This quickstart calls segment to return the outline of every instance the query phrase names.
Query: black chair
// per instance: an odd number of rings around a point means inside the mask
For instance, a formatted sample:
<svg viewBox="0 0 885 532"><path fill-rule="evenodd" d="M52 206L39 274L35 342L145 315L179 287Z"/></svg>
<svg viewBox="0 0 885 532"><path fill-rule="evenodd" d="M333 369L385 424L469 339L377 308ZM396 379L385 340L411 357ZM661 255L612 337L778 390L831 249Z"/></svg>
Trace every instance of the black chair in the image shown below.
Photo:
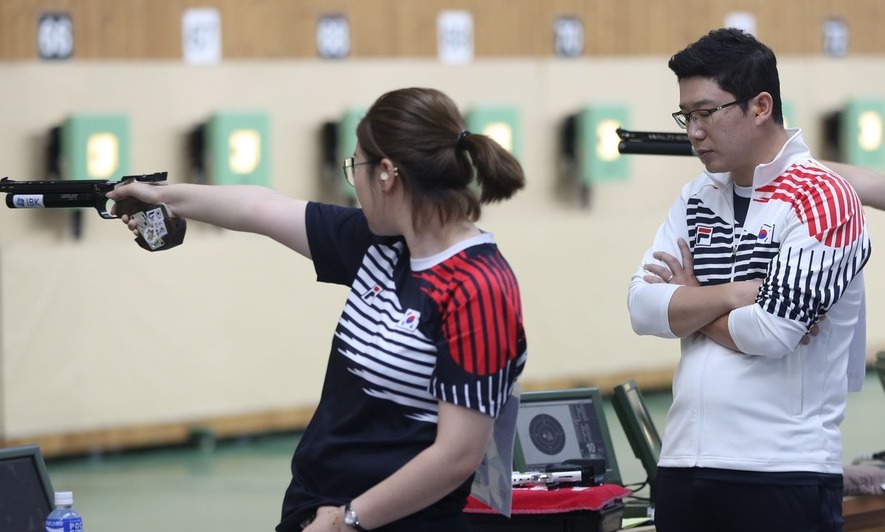
<svg viewBox="0 0 885 532"><path fill-rule="evenodd" d="M877 358L874 364L876 370L884 390L885 388L885 351L877 352Z"/></svg>
<svg viewBox="0 0 885 532"><path fill-rule="evenodd" d="M614 387L614 393L611 398L612 405L623 428L635 456L640 460L646 472L649 489L649 500L647 505L643 504L635 508L629 506L625 516L633 517L647 515L648 505L653 507L656 481L657 464L661 450L661 439L647 408L645 401L636 383L632 379Z"/></svg>

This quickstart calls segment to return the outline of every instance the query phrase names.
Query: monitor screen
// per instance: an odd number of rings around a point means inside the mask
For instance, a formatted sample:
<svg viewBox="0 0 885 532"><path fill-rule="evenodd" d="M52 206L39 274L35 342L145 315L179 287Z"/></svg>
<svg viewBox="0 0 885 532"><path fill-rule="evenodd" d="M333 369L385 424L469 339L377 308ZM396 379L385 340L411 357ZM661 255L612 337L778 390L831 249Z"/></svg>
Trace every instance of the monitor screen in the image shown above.
<svg viewBox="0 0 885 532"><path fill-rule="evenodd" d="M542 471L546 466L576 459L604 459L606 463L605 483L620 483L620 477L600 394L596 387L538 392L526 392L521 395L514 450L514 470L522 472Z"/></svg>
<svg viewBox="0 0 885 532"><path fill-rule="evenodd" d="M45 519L52 510L54 503L54 494L39 447L35 445L5 448L0 449L0 532L15 532L44 531Z"/></svg>

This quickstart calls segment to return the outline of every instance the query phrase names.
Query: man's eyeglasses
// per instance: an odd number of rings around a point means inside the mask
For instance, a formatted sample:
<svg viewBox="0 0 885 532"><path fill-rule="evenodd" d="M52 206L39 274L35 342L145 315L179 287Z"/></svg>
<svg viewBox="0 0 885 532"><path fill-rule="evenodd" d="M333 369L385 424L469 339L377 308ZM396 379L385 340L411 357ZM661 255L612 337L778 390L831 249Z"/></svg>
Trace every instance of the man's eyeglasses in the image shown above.
<svg viewBox="0 0 885 532"><path fill-rule="evenodd" d="M705 126L712 123L712 114L717 111L731 106L749 101L752 98L745 98L727 103L714 108L703 109L699 109L688 112L683 112L679 111L672 113L672 116L681 129L687 129L688 123L693 122L699 125Z"/></svg>
<svg viewBox="0 0 885 532"><path fill-rule="evenodd" d="M343 169L344 175L347 182L351 187L355 186L354 176L355 172L355 167L359 165L370 164L376 164L376 161L369 161L357 163L354 157L349 157L344 160Z"/></svg>

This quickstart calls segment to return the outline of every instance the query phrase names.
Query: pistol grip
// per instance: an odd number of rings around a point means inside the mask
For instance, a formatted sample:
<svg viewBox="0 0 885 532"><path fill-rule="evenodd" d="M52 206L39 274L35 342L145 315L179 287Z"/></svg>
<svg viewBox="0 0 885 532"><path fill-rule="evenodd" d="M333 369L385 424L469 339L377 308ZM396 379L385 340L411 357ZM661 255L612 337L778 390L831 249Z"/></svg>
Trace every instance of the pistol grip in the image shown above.
<svg viewBox="0 0 885 532"><path fill-rule="evenodd" d="M118 217L125 214L136 221L139 234L135 240L139 246L151 252L169 249L182 243L186 230L186 218L172 218L166 205L157 205L146 203L135 198L129 197L116 202L115 213Z"/></svg>

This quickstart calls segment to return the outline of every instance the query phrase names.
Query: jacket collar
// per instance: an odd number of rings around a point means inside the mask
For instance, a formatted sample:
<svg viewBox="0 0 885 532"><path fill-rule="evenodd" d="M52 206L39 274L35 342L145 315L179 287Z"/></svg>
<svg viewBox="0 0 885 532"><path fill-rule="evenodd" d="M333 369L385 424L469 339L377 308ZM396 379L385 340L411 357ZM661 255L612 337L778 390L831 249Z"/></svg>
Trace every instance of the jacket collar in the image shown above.
<svg viewBox="0 0 885 532"><path fill-rule="evenodd" d="M758 165L755 170L753 185L754 189L768 184L783 173L798 160L810 157L810 151L804 140L801 129L797 128L788 128L787 131L789 138L779 152L771 162ZM730 172L718 173L712 173L705 170L704 172L719 188L727 188L733 185Z"/></svg>

